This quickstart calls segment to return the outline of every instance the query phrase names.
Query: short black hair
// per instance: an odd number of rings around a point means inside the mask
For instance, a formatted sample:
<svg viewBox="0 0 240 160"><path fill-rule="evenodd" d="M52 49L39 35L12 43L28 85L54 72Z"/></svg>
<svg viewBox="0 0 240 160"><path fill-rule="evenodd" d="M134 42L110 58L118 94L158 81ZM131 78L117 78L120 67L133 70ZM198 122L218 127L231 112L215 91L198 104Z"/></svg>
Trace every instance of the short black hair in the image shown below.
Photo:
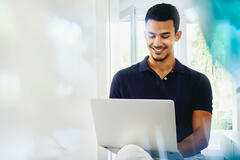
<svg viewBox="0 0 240 160"><path fill-rule="evenodd" d="M163 3L152 6L149 10L148 9L145 19L145 24L147 24L147 21L150 19L154 20L161 21L173 20L175 29L175 32L177 32L179 28L180 21L180 17L178 12L175 6L174 6L170 4Z"/></svg>

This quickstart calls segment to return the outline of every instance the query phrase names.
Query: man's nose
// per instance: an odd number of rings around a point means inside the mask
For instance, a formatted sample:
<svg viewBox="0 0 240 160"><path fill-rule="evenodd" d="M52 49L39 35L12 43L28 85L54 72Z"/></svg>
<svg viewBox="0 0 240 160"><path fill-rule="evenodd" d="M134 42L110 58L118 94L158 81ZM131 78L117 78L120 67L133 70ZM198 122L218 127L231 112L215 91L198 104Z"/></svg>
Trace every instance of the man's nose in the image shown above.
<svg viewBox="0 0 240 160"><path fill-rule="evenodd" d="M161 46L163 44L162 39L160 36L157 36L154 40L154 46Z"/></svg>

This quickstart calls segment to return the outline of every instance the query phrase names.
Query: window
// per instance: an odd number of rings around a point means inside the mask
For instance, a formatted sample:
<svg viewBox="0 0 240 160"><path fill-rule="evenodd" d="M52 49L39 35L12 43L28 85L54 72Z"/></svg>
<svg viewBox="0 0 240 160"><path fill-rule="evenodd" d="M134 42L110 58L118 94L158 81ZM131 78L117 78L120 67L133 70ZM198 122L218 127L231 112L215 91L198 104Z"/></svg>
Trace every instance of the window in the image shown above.
<svg viewBox="0 0 240 160"><path fill-rule="evenodd" d="M144 37L145 23L144 21L137 21L137 49L138 55L137 60L138 62L143 60L145 56L149 55L149 52L147 48L146 41Z"/></svg>
<svg viewBox="0 0 240 160"><path fill-rule="evenodd" d="M199 25L197 24L189 24L183 20L184 26L182 38L179 42L175 44L175 56L183 63L193 69L205 74L209 79L211 83L213 94L213 112L212 129L218 129L231 130L233 127L233 110L236 105L234 85L232 77L230 73L224 69L222 65L216 61L213 61L212 57L209 51ZM112 25L111 30L112 35L111 38L111 78L118 70L122 69L131 65L131 38L132 34L131 27L131 20L122 19L118 21L120 22ZM149 55L149 52L147 48L145 39L144 37L145 23L143 19L138 17L136 23L136 62L139 62L143 60L145 56ZM127 12L130 17L132 12Z"/></svg>
<svg viewBox="0 0 240 160"><path fill-rule="evenodd" d="M116 30L114 35L113 33L111 37L112 38L111 45L111 53L112 51L111 58L111 77L113 77L116 72L131 65L131 59L130 32L130 22L126 21L122 21L118 23L118 27L117 25L112 26L112 29Z"/></svg>
<svg viewBox="0 0 240 160"><path fill-rule="evenodd" d="M211 83L213 94L213 112L212 129L222 129L227 130L232 129L232 114L233 108L235 104L234 93L234 85L232 79L231 74L225 70L223 66L217 62L213 62L207 46L199 26L198 24L187 24L187 32L182 34L187 34L187 46L188 56L187 58L189 67L193 68L193 69L205 74L209 79ZM119 55L115 55L115 61L111 61L118 67L114 67L112 71L112 76L118 70L131 65L130 60L130 37L129 39L130 31L130 22L120 22L119 26L121 33L119 36L119 43L122 42L120 45ZM145 25L144 21L137 21L137 62L142 61L144 57L148 55L148 51L144 37L144 29Z"/></svg>
<svg viewBox="0 0 240 160"><path fill-rule="evenodd" d="M227 130L232 129L232 111L235 103L234 94L234 85L232 79L231 74L225 70L223 66L216 61L212 61L212 58L200 28L199 24L187 24L187 41L188 59L188 63L190 67L200 72L205 74L209 79L212 87L213 95L213 112L212 129L223 129Z"/></svg>

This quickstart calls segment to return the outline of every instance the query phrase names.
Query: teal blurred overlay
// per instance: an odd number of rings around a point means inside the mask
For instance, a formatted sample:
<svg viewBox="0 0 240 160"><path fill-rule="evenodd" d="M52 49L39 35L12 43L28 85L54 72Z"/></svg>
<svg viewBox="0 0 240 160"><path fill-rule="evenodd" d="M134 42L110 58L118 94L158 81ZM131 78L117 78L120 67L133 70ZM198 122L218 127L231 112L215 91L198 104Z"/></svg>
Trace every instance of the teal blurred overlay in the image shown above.
<svg viewBox="0 0 240 160"><path fill-rule="evenodd" d="M240 84L240 0L194 0L197 7L198 14L200 19L199 20L206 42L208 46L213 59L213 61L217 61L225 67L232 75L238 85Z"/></svg>

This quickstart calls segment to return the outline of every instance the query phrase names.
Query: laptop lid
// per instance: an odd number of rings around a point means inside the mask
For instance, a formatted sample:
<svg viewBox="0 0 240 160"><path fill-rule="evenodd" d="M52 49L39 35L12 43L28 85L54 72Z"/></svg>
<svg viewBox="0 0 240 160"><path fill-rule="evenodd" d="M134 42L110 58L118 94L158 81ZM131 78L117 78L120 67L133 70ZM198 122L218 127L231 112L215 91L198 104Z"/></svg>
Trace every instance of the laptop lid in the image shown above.
<svg viewBox="0 0 240 160"><path fill-rule="evenodd" d="M125 145L130 144L135 144L141 147L146 150L166 151L171 152L178 152L177 145L174 102L171 100L129 99L92 99L91 103L95 126L98 145L108 148L121 148Z"/></svg>

